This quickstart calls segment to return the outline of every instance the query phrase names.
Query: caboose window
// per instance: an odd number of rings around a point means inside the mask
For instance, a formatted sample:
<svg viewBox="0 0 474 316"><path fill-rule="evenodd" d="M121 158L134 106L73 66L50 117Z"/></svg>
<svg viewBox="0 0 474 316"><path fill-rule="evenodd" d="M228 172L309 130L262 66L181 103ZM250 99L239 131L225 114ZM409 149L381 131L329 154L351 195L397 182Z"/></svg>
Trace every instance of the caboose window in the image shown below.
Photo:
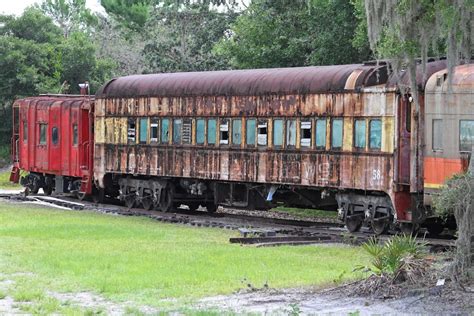
<svg viewBox="0 0 474 316"><path fill-rule="evenodd" d="M216 144L216 130L217 124L216 119L210 119L208 120L207 139L207 143L208 145L212 145Z"/></svg>
<svg viewBox="0 0 474 316"><path fill-rule="evenodd" d="M165 144L169 143L169 119L162 119L161 124L161 143Z"/></svg>
<svg viewBox="0 0 474 316"><path fill-rule="evenodd" d="M326 147L326 134L327 126L326 119L317 119L316 122L316 147L320 149L322 149Z"/></svg>
<svg viewBox="0 0 474 316"><path fill-rule="evenodd" d="M25 142L26 144L28 137L28 128L27 121L23 121L23 142Z"/></svg>
<svg viewBox="0 0 474 316"><path fill-rule="evenodd" d="M333 149L338 149L342 148L343 134L343 120L341 119L333 119L332 122L331 132L332 134L331 141L331 145Z"/></svg>
<svg viewBox="0 0 474 316"><path fill-rule="evenodd" d="M267 144L267 139L268 135L267 128L267 124L268 124L266 120L259 120L258 123L257 140L257 144L260 146L266 146Z"/></svg>
<svg viewBox="0 0 474 316"><path fill-rule="evenodd" d="M370 149L379 149L381 148L382 130L382 123L380 119L374 119L370 121L369 129L369 133L370 137L369 144Z"/></svg>
<svg viewBox="0 0 474 316"><path fill-rule="evenodd" d="M443 137L442 120L440 119L433 119L432 123L432 147L433 151L438 151L443 149Z"/></svg>
<svg viewBox="0 0 474 316"><path fill-rule="evenodd" d="M182 119L174 119L173 124L173 143L175 144L179 144L181 143L182 133L182 127L183 123Z"/></svg>
<svg viewBox="0 0 474 316"><path fill-rule="evenodd" d="M77 124L73 124L73 146L77 146L78 144L78 126Z"/></svg>
<svg viewBox="0 0 474 316"><path fill-rule="evenodd" d="M232 121L232 144L236 145L240 145L241 143L242 124L242 120L240 119L235 119L233 120Z"/></svg>
<svg viewBox="0 0 474 316"><path fill-rule="evenodd" d="M283 120L279 119L275 119L273 122L273 146L275 147L279 147L283 146L283 124Z"/></svg>
<svg viewBox="0 0 474 316"><path fill-rule="evenodd" d="M41 145L45 145L47 142L47 124L42 123L40 124L39 125L40 134L39 143Z"/></svg>
<svg viewBox="0 0 474 316"><path fill-rule="evenodd" d="M140 123L139 130L139 142L141 143L145 143L147 142L148 124L148 119L146 118L140 118L140 120L139 125Z"/></svg>
<svg viewBox="0 0 474 316"><path fill-rule="evenodd" d="M196 144L202 145L205 141L205 120L203 119L197 119L196 122Z"/></svg>
<svg viewBox="0 0 474 316"><path fill-rule="evenodd" d="M151 119L150 124L150 142L158 142L158 120L156 119Z"/></svg>
<svg viewBox="0 0 474 316"><path fill-rule="evenodd" d="M131 143L135 143L136 139L136 123L135 119L129 119L128 122L128 130L127 134L128 142Z"/></svg>
<svg viewBox="0 0 474 316"><path fill-rule="evenodd" d="M300 125L301 134L300 143L301 147L311 147L312 133L312 121L301 121L301 127Z"/></svg>
<svg viewBox="0 0 474 316"><path fill-rule="evenodd" d="M459 136L460 146L460 151L465 152L471 152L474 145L474 121L472 120L460 120L460 132Z"/></svg>
<svg viewBox="0 0 474 316"><path fill-rule="evenodd" d="M53 127L52 130L52 143L53 145L57 145L59 140L59 134L58 129L57 127Z"/></svg>
<svg viewBox="0 0 474 316"><path fill-rule="evenodd" d="M366 147L366 120L364 119L356 119L354 125L354 145L356 148L363 149Z"/></svg>
<svg viewBox="0 0 474 316"><path fill-rule="evenodd" d="M287 120L286 123L286 143L287 147L295 147L296 145L296 120Z"/></svg>
<svg viewBox="0 0 474 316"><path fill-rule="evenodd" d="M220 123L220 129L219 127L220 135L220 144L229 144L229 123L228 119L222 119Z"/></svg>
<svg viewBox="0 0 474 316"><path fill-rule="evenodd" d="M246 144L252 146L256 145L255 144L256 134L256 120L254 119L247 119L246 122Z"/></svg>

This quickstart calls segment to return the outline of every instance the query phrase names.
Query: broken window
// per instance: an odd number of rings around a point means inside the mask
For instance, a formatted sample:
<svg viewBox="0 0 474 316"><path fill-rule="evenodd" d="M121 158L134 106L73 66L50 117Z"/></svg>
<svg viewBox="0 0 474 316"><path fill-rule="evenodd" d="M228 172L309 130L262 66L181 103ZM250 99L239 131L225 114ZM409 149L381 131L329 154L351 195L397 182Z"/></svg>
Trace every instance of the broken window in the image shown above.
<svg viewBox="0 0 474 316"><path fill-rule="evenodd" d="M268 135L267 128L268 124L266 120L259 120L258 123L257 142L258 145L262 146L266 146L267 144L267 139Z"/></svg>
<svg viewBox="0 0 474 316"><path fill-rule="evenodd" d="M53 145L57 145L59 141L59 131L57 127L53 127L52 130L52 143Z"/></svg>
<svg viewBox="0 0 474 316"><path fill-rule="evenodd" d="M182 143L185 144L191 144L192 136L192 119L185 119L183 120L182 131Z"/></svg>
<svg viewBox="0 0 474 316"><path fill-rule="evenodd" d="M219 127L220 135L220 144L229 144L229 123L228 119L222 119L220 123L220 129Z"/></svg>
<svg viewBox="0 0 474 316"><path fill-rule="evenodd" d="M127 135L128 143L135 143L136 139L136 123L135 119L129 119L128 122L128 126Z"/></svg>
<svg viewBox="0 0 474 316"><path fill-rule="evenodd" d="M246 144L251 146L255 145L256 127L256 120L254 119L247 119L246 122Z"/></svg>
<svg viewBox="0 0 474 316"><path fill-rule="evenodd" d="M366 145L366 120L364 119L356 119L354 125L354 146L357 148L361 149L365 149Z"/></svg>
<svg viewBox="0 0 474 316"><path fill-rule="evenodd" d="M369 138L370 136L369 143L369 148L372 149L381 149L382 128L382 124L380 119L374 119L370 121L369 126Z"/></svg>
<svg viewBox="0 0 474 316"><path fill-rule="evenodd" d="M182 127L183 123L182 119L174 119L173 124L173 132L172 130L173 136L173 143L175 144L179 144L181 143L182 131Z"/></svg>
<svg viewBox="0 0 474 316"><path fill-rule="evenodd" d="M342 148L343 136L343 120L339 118L332 120L331 133L332 137L331 138L331 147L334 149L340 149Z"/></svg>
<svg viewBox="0 0 474 316"><path fill-rule="evenodd" d="M443 148L443 144L442 137L443 139L442 120L440 119L433 119L432 123L432 147L433 151L442 150Z"/></svg>
<svg viewBox="0 0 474 316"><path fill-rule="evenodd" d="M169 119L162 119L161 124L161 141L164 145L165 144L169 143Z"/></svg>
<svg viewBox="0 0 474 316"><path fill-rule="evenodd" d="M216 130L217 124L216 119L210 119L208 120L207 139L207 143L208 145L212 145L216 144Z"/></svg>
<svg viewBox="0 0 474 316"><path fill-rule="evenodd" d="M474 121L472 120L460 120L460 132L459 137L460 147L460 151L467 152L471 152L472 148L474 144Z"/></svg>
<svg viewBox="0 0 474 316"><path fill-rule="evenodd" d="M200 144L198 145L204 144L205 140L205 120L203 119L197 119L196 122L196 144Z"/></svg>
<svg viewBox="0 0 474 316"><path fill-rule="evenodd" d="M312 135L312 122L313 121L310 120L306 121L301 121L300 131L301 133L300 139L300 143L301 147L305 147L307 148L311 147Z"/></svg>
<svg viewBox="0 0 474 316"><path fill-rule="evenodd" d="M42 145L46 145L47 143L47 124L41 123L39 125L40 133L39 144Z"/></svg>
<svg viewBox="0 0 474 316"><path fill-rule="evenodd" d="M317 119L316 122L316 147L320 149L322 149L326 147L326 134L327 126L326 119Z"/></svg>
<svg viewBox="0 0 474 316"><path fill-rule="evenodd" d="M142 143L142 144L147 142L148 124L148 119L146 118L140 118L139 125L139 142Z"/></svg>
<svg viewBox="0 0 474 316"><path fill-rule="evenodd" d="M158 142L158 119L151 119L150 122L150 142L154 143Z"/></svg>
<svg viewBox="0 0 474 316"><path fill-rule="evenodd" d="M235 119L233 120L232 121L232 144L236 145L240 145L241 143L242 124L242 120L240 119Z"/></svg>
<svg viewBox="0 0 474 316"><path fill-rule="evenodd" d="M283 144L283 120L281 119L275 119L273 122L273 146L276 147L281 147Z"/></svg>
<svg viewBox="0 0 474 316"><path fill-rule="evenodd" d="M73 146L77 146L78 144L78 126L77 124L73 124L73 134L72 132L73 138Z"/></svg>
<svg viewBox="0 0 474 316"><path fill-rule="evenodd" d="M286 125L286 146L289 147L295 147L296 145L296 120L287 120Z"/></svg>

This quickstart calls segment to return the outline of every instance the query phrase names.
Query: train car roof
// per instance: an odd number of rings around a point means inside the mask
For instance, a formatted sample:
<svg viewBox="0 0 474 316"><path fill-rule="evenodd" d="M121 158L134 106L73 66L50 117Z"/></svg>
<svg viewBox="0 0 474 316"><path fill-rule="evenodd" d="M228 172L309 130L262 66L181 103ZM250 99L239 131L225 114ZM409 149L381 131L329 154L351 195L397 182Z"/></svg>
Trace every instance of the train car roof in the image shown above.
<svg viewBox="0 0 474 316"><path fill-rule="evenodd" d="M300 94L338 92L358 89L368 86L383 84L387 83L387 67L383 65L372 64L368 65L360 64L352 64L348 65L340 65L284 68L193 72L170 73L139 75L134 75L116 78L111 80L98 90L96 97L101 98L124 98L162 96L195 96L214 95L225 96L242 95L291 94Z"/></svg>
<svg viewBox="0 0 474 316"><path fill-rule="evenodd" d="M431 76L427 82L425 92L428 93L444 93L449 92L450 88L454 92L461 93L469 93L474 94L474 63L455 66L453 72L453 76L451 80L451 87L449 81L448 74L448 70L444 69L435 73Z"/></svg>

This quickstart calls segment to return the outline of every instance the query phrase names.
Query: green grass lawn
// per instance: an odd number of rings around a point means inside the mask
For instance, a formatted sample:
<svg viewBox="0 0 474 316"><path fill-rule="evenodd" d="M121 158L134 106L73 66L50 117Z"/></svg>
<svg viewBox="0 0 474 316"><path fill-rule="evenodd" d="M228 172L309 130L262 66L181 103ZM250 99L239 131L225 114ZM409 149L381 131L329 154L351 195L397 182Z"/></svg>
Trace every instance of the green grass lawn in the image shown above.
<svg viewBox="0 0 474 316"><path fill-rule="evenodd" d="M9 181L10 175L11 170L6 170L8 171L0 172L0 189L17 189L21 188L21 185L17 184L14 184Z"/></svg>
<svg viewBox="0 0 474 316"><path fill-rule="evenodd" d="M360 248L341 246L292 246L261 248L236 245L228 242L229 237L237 236L237 232L218 229L207 229L160 223L147 218L114 216L88 212L54 210L22 204L0 204L0 272L13 277L18 272L26 272L15 277L16 285L8 294L20 300L42 300L46 290L65 292L94 291L112 300L137 302L141 304L160 305L159 299L170 298L189 301L201 297L229 293L246 287L248 283L259 288L266 283L273 288L327 285L359 277L350 271L358 264L367 264L368 258Z"/></svg>
<svg viewBox="0 0 474 316"><path fill-rule="evenodd" d="M303 218L318 218L337 219L337 212L335 211L331 211L311 209L297 208L285 207L281 206L273 209L271 211L287 213L296 217Z"/></svg>

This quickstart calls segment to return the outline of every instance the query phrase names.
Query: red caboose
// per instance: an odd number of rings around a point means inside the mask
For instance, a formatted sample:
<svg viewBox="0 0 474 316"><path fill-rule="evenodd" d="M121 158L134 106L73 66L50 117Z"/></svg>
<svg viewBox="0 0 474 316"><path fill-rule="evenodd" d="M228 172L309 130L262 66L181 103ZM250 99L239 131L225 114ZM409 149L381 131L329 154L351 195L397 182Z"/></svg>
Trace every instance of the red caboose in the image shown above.
<svg viewBox="0 0 474 316"><path fill-rule="evenodd" d="M38 97L34 97L17 100L13 106L13 120L14 132L12 140L12 159L14 164L10 181L18 183L19 179L23 185L32 193L37 193L41 187L46 194L70 192L75 193L80 197L92 192L92 182L93 120L93 97L81 95L45 95ZM20 170L29 171L28 175L20 178Z"/></svg>

